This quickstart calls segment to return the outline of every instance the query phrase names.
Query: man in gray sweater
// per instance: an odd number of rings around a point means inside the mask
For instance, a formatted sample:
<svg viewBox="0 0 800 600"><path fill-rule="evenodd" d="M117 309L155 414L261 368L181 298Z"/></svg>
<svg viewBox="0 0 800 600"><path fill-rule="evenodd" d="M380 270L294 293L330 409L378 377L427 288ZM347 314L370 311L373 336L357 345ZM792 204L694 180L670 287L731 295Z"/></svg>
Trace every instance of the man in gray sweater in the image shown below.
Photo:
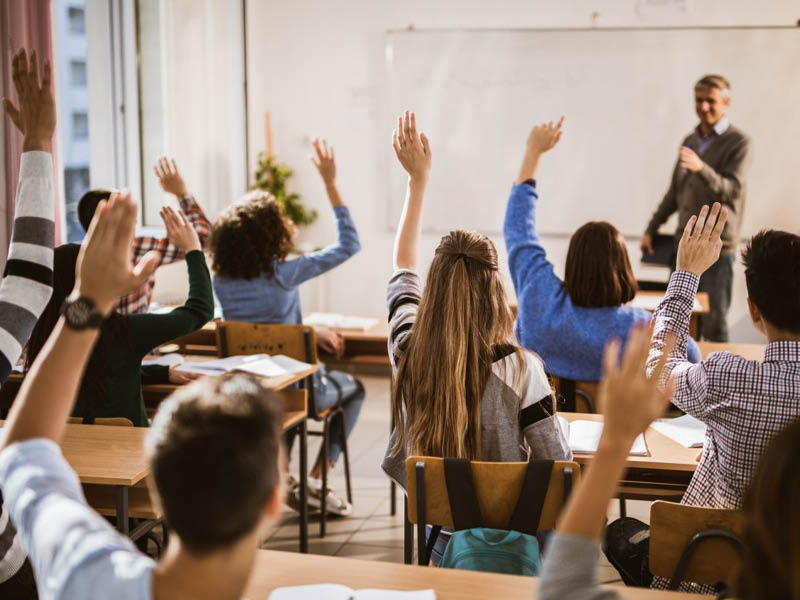
<svg viewBox="0 0 800 600"><path fill-rule="evenodd" d="M730 306L733 271L736 249L739 239L745 194L744 172L749 146L749 138L739 129L731 125L725 113L730 105L730 83L721 75L706 75L695 84L695 108L700 121L696 129L683 140L678 161L675 166L669 188L650 221L639 245L644 253L653 253L652 240L659 227L677 210L679 217L675 240L675 249L689 217L699 213L701 206L719 202L729 210L728 222L722 236L723 248L719 260L702 276L698 290L709 293L710 314L702 319L701 334L704 339L715 341L728 341L727 312Z"/></svg>

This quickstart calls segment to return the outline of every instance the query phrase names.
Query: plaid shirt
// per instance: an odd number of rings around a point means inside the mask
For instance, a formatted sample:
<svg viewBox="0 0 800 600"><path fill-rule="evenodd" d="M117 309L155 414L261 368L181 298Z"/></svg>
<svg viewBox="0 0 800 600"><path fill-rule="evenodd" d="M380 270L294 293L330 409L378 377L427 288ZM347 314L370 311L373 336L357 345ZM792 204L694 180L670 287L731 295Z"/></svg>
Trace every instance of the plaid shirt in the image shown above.
<svg viewBox="0 0 800 600"><path fill-rule="evenodd" d="M800 415L800 342L792 341L771 342L767 345L763 362L748 360L728 352L715 353L698 364L690 364L685 357L691 311L699 280L694 274L678 270L672 276L665 298L654 314L655 329L648 361L648 374L654 369L662 353L668 332L677 334L676 347L666 366L666 377L671 375L675 388L673 402L680 409L704 422L707 426L702 455L696 471L682 499L682 504L732 509L741 507L744 495L764 448L777 433ZM711 587L683 584L680 590L713 593ZM667 580L655 577L652 587L666 589Z"/></svg>
<svg viewBox="0 0 800 600"><path fill-rule="evenodd" d="M151 250L159 251L161 257L158 266L176 262L184 258L184 252L179 249L166 238L139 236L134 239L133 252L133 262L137 262ZM197 233L202 246L205 246L210 233L211 226L202 209L192 195L187 195L178 198L180 206ZM155 277L151 276L145 286L123 298L118 308L121 314L147 313L151 301L155 284Z"/></svg>

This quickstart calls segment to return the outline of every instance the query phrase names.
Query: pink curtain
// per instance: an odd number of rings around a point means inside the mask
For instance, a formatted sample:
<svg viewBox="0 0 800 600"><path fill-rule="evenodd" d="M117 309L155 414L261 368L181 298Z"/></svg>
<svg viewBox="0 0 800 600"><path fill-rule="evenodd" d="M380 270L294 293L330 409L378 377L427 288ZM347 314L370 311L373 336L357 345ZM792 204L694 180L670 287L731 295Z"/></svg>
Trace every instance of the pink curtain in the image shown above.
<svg viewBox="0 0 800 600"><path fill-rule="evenodd" d="M35 49L39 57L40 66L48 58L55 71L51 16L51 0L0 0L0 40L2 40L2 56L0 60L2 72L3 94L16 102L16 92L12 81L11 64L12 53L22 47L29 50ZM6 221L0 224L0 238L4 238L0 251L4 260L7 253L13 223L15 195L23 140L21 135L4 114L5 121L4 138L5 188L3 205ZM59 244L63 208L56 183L55 244ZM57 135L53 145L54 166L59 163L56 159L57 145ZM61 179L56 175L55 182Z"/></svg>

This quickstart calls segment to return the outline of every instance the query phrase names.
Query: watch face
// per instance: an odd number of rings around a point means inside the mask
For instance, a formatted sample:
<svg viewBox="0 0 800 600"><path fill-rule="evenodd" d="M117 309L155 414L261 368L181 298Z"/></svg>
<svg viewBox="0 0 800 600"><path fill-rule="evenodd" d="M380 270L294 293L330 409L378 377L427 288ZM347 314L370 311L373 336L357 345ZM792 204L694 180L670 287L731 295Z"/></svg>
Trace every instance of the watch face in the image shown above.
<svg viewBox="0 0 800 600"><path fill-rule="evenodd" d="M97 312L93 303L89 300L83 297L79 297L73 300L68 300L65 304L63 311L64 316L68 325L73 328L78 329L83 329L91 327L99 327L103 320L101 315Z"/></svg>

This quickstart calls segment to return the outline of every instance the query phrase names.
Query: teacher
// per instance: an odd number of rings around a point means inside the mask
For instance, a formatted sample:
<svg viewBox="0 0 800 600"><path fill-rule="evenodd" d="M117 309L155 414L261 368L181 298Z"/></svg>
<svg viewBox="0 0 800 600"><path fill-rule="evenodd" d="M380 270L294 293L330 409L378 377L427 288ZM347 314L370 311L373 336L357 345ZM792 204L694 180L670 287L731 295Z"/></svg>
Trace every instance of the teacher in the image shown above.
<svg viewBox="0 0 800 600"><path fill-rule="evenodd" d="M702 317L701 334L704 339L712 341L728 341L727 312L730 306L734 259L739 238L745 193L744 171L749 145L749 137L731 124L726 114L730 104L730 83L720 75L706 75L697 82L694 89L696 114L699 118L699 125L683 140L668 190L649 223L639 245L643 252L653 254L653 236L673 212L678 212L679 220L671 266L674 270L678 242L690 217L699 213L702 206L719 202L729 208L729 218L722 235L723 247L719 260L700 278L699 290L709 294L710 314Z"/></svg>

